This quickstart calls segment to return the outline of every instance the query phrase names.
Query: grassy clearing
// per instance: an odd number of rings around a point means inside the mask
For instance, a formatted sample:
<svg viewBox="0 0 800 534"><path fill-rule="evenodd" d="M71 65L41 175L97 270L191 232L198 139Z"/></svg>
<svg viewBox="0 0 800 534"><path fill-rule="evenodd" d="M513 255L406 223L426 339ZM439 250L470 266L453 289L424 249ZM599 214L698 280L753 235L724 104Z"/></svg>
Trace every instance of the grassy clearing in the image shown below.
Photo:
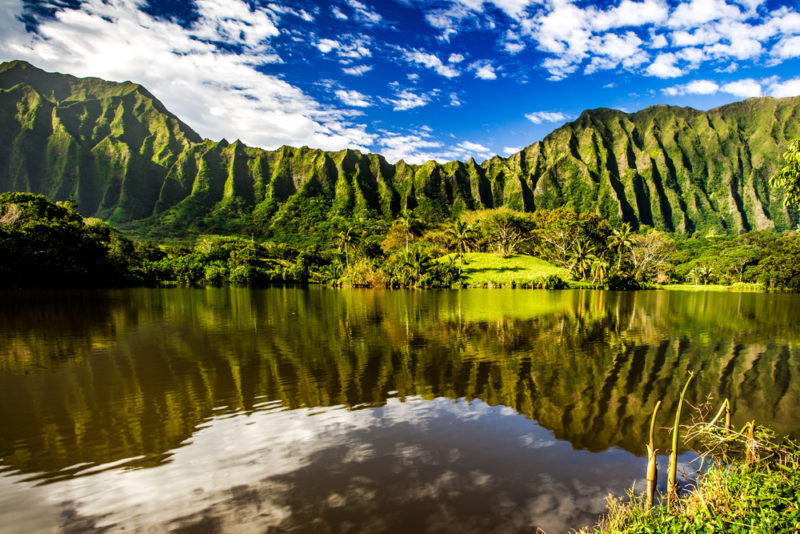
<svg viewBox="0 0 800 534"><path fill-rule="evenodd" d="M570 272L566 269L558 267L548 262L532 256L522 255L516 255L505 258L492 253L468 253L463 255L463 267L464 283L466 287L480 288L485 287L525 287L536 286L541 282L549 277L556 276L565 281L571 278ZM458 262L458 256L454 254L449 256Z"/></svg>

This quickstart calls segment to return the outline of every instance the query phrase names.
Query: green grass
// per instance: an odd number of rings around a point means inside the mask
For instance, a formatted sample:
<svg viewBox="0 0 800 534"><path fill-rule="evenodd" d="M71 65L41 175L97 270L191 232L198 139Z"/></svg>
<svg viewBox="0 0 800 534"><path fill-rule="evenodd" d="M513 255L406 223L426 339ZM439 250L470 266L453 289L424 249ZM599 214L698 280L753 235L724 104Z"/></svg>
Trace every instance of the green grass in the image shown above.
<svg viewBox="0 0 800 534"><path fill-rule="evenodd" d="M463 255L463 266L462 270L466 287L518 287L539 282L549 276L555 275L566 281L571 278L570 272L538 258L525 255L515 255L507 258L491 253L468 253ZM450 255L457 264L459 257L455 254Z"/></svg>
<svg viewBox="0 0 800 534"><path fill-rule="evenodd" d="M694 291L720 291L743 292L762 292L767 290L762 284L752 283L736 283L731 285L709 284L704 285L702 284L697 285L693 284L670 284L658 285L659 288L669 290Z"/></svg>
<svg viewBox="0 0 800 534"><path fill-rule="evenodd" d="M644 496L630 493L627 498L609 497L607 513L597 526L580 530L580 534L653 533L753 533L800 532L800 446L787 438L776 439L774 430L758 426L750 437L744 434L745 430L728 433L710 423L691 426L690 431L703 445L705 458L713 463L709 469L701 472L694 483L670 507L663 499L659 505L648 509ZM747 460L748 443L753 459Z"/></svg>

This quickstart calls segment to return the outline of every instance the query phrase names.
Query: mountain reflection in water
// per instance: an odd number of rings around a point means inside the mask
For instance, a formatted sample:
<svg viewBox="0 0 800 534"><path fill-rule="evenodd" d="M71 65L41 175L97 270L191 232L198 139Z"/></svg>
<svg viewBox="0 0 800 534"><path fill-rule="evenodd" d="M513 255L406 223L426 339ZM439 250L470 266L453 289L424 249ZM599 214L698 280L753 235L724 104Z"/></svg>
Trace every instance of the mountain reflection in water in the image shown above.
<svg viewBox="0 0 800 534"><path fill-rule="evenodd" d="M694 404L731 397L736 422L753 419L796 434L800 427L794 408L800 400L799 300L797 295L648 292L622 293L591 291L337 291L310 289L136 290L122 292L4 293L0 313L0 523L15 531L60 528L68 530L156 528L253 531L380 531L485 532L562 531L594 521L608 492L621 493L643 474L642 452L649 415L656 400L665 399L662 425L666 427L687 370L700 372L686 396Z"/></svg>

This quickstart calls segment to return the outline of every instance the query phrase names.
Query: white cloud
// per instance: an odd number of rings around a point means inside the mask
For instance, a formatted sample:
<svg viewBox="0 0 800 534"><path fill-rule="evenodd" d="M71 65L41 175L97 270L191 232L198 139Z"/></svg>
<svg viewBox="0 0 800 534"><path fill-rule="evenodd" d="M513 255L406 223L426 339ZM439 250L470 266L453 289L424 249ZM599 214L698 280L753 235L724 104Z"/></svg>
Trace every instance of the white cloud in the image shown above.
<svg viewBox="0 0 800 534"><path fill-rule="evenodd" d="M535 124L562 122L569 120L572 117L562 112L537 111L524 115L528 120Z"/></svg>
<svg viewBox="0 0 800 534"><path fill-rule="evenodd" d="M497 45L510 55L518 54L531 44L547 55L540 65L548 72L550 80L564 79L584 65L586 73L615 68L662 78L671 78L681 76L707 62L731 62L730 70L737 68L738 62L758 60L767 52L775 62L800 56L800 13L787 6L765 9L763 0L684 0L677 2L666 0L613 0L601 8L575 0L452 0L444 6L427 12L426 19L433 27L444 31L445 40L467 27L498 30ZM511 20L498 16L492 8L503 10Z"/></svg>
<svg viewBox="0 0 800 534"><path fill-rule="evenodd" d="M513 55L517 54L526 48L525 44L521 42L517 41L506 41L503 46L504 50L510 54Z"/></svg>
<svg viewBox="0 0 800 534"><path fill-rule="evenodd" d="M800 36L795 36L791 37L783 37L772 49L771 54L779 58L784 59L800 57Z"/></svg>
<svg viewBox="0 0 800 534"><path fill-rule="evenodd" d="M797 96L800 95L800 77L792 79L782 82L777 82L772 84L769 89L770 95L777 98L793 96Z"/></svg>
<svg viewBox="0 0 800 534"><path fill-rule="evenodd" d="M632 26L636 27L665 22L668 16L668 7L663 0L645 0L641 3L628 0L623 0L617 7L613 7L606 11L590 10L592 27L601 31L615 28Z"/></svg>
<svg viewBox="0 0 800 534"><path fill-rule="evenodd" d="M333 5L335 6L331 6L331 12L334 17L340 20L348 20L348 16L337 6Z"/></svg>
<svg viewBox="0 0 800 534"><path fill-rule="evenodd" d="M712 56L726 58L733 57L741 60L753 58L759 56L762 51L762 46L757 40L748 38L734 39L730 44L717 43L704 49Z"/></svg>
<svg viewBox="0 0 800 534"><path fill-rule="evenodd" d="M336 90L335 93L338 98L346 105L354 107L368 107L372 105L368 97L357 91L353 90Z"/></svg>
<svg viewBox="0 0 800 534"><path fill-rule="evenodd" d="M706 23L717 20L730 18L737 19L741 16L741 12L737 6L728 4L725 0L692 0L691 2L685 3L681 3L672 13L668 22L670 26L681 28L687 27L694 28Z"/></svg>
<svg viewBox="0 0 800 534"><path fill-rule="evenodd" d="M354 76L360 76L372 70L374 68L369 65L358 65L356 66L343 68L342 71L346 74Z"/></svg>
<svg viewBox="0 0 800 534"><path fill-rule="evenodd" d="M721 91L743 98L755 97L759 97L763 95L763 92L761 84L752 79L744 79L738 81L732 82L722 85Z"/></svg>
<svg viewBox="0 0 800 534"><path fill-rule="evenodd" d="M503 153L507 155L511 155L517 153L521 151L523 147L504 147L503 149Z"/></svg>
<svg viewBox="0 0 800 534"><path fill-rule="evenodd" d="M347 4L354 10L355 16L357 19L369 25L374 25L379 24L382 20L382 16L358 0L346 0Z"/></svg>
<svg viewBox="0 0 800 534"><path fill-rule="evenodd" d="M380 136L379 143L382 146L381 153L389 163L395 163L401 159L412 164L420 164L433 159L437 159L444 161L451 159L429 151L429 149L441 149L442 143L431 140L426 133L419 135L415 134L411 135L405 135L387 132Z"/></svg>
<svg viewBox="0 0 800 534"><path fill-rule="evenodd" d="M448 105L451 107L458 107L462 105L463 104L456 93L454 92L449 94L450 101Z"/></svg>
<svg viewBox="0 0 800 534"><path fill-rule="evenodd" d="M484 80L495 80L497 76L492 65L487 62L482 62L475 64L471 67L474 69L476 78Z"/></svg>
<svg viewBox="0 0 800 534"><path fill-rule="evenodd" d="M429 98L425 95L416 94L407 89L399 91L396 95L396 98L388 100L394 105L393 110L398 111L407 110L427 105L429 102Z"/></svg>
<svg viewBox="0 0 800 534"><path fill-rule="evenodd" d="M675 65L678 59L672 52L659 54L654 61L647 67L646 72L649 75L661 78L672 78L680 76L685 73Z"/></svg>
<svg viewBox="0 0 800 534"><path fill-rule="evenodd" d="M663 93L672 96L690 94L707 95L716 93L720 90L720 86L716 82L709 80L695 80L686 84L669 87L662 90Z"/></svg>
<svg viewBox="0 0 800 534"><path fill-rule="evenodd" d="M481 144L468 141L462 141L456 145L454 151L458 152L460 157L466 159L473 157L476 159L486 159L495 156L491 149Z"/></svg>
<svg viewBox="0 0 800 534"><path fill-rule="evenodd" d="M248 3L238 0L197 0L197 20L186 28L167 20L156 19L140 10L140 2L133 0L86 0L79 9L66 9L55 12L54 17L39 19L38 35L25 33L17 18L0 21L0 58L27 60L42 68L82 76L96 76L111 80L132 80L144 85L174 113L202 135L214 139L240 139L251 145L272 148L286 144L307 145L333 150L349 147L364 149L373 143L374 137L365 131L365 126L349 123L351 113L325 107L296 87L275 76L261 73L255 67L282 61L271 47L270 39L278 34L279 16L274 12L259 8L251 9ZM241 54L231 54L215 44L223 41L242 48Z"/></svg>
<svg viewBox="0 0 800 534"><path fill-rule="evenodd" d="M666 88L661 91L665 94L672 96L691 94L702 95L708 95L715 94L719 92L727 93L742 98L763 96L762 84L750 78L721 84L711 80L695 80L691 82Z"/></svg>
<svg viewBox="0 0 800 534"><path fill-rule="evenodd" d="M405 59L409 62L421 65L434 71L442 76L449 78L453 78L459 76L461 72L449 65L445 65L438 57L433 54L428 53L417 50L404 50L403 53Z"/></svg>
<svg viewBox="0 0 800 534"><path fill-rule="evenodd" d="M458 64L456 63L461 63L465 58L462 54L454 53L452 53L448 58L448 62Z"/></svg>
<svg viewBox="0 0 800 534"><path fill-rule="evenodd" d="M340 45L339 42L331 39L320 39L316 46L322 53L326 54L330 52L335 49L339 48Z"/></svg>

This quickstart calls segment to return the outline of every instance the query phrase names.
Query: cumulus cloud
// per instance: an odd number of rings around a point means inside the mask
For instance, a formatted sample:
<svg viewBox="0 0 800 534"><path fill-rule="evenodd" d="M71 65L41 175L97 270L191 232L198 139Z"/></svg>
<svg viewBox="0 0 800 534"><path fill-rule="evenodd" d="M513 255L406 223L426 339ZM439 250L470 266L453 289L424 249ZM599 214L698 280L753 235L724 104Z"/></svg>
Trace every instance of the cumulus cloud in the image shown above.
<svg viewBox="0 0 800 534"><path fill-rule="evenodd" d="M562 122L569 120L572 117L562 112L537 111L524 115L528 120L535 124Z"/></svg>
<svg viewBox="0 0 800 534"><path fill-rule="evenodd" d="M335 6L331 6L331 12L334 17L340 20L348 20L348 16L337 6L333 5Z"/></svg>
<svg viewBox="0 0 800 534"><path fill-rule="evenodd" d="M497 77L494 68L492 64L488 62L479 62L472 65L471 68L474 70L476 78L484 80L495 80Z"/></svg>
<svg viewBox="0 0 800 534"><path fill-rule="evenodd" d="M430 139L426 133L405 135L395 133L387 132L380 137L381 153L390 163L395 163L402 159L408 163L419 164L442 157L438 154L429 149L442 149L442 143Z"/></svg>
<svg viewBox="0 0 800 534"><path fill-rule="evenodd" d="M396 111L402 111L424 106L428 104L429 100L428 96L420 94L417 94L408 89L398 91L395 98L389 100L393 105L393 109Z"/></svg>
<svg viewBox="0 0 800 534"><path fill-rule="evenodd" d="M448 105L451 107L458 107L462 105L463 104L456 93L454 92L449 94L449 98L450 100Z"/></svg>
<svg viewBox="0 0 800 534"><path fill-rule="evenodd" d="M64 9L38 21L38 34L26 33L18 18L3 19L0 40L0 55L4 59L24 59L42 68L82 76L96 76L111 80L132 80L144 85L171 110L202 135L215 139L240 139L251 145L272 148L285 144L310 145L332 150L350 147L365 149L373 143L374 137L366 132L365 126L352 124L348 112L325 107L298 88L275 76L260 72L257 67L282 61L270 42L279 32L281 14L268 8L253 7L241 0L196 0L197 18L187 27L149 15L140 9L141 3L134 0L86 0L79 9ZM222 42L238 47L241 53L235 54L217 46Z"/></svg>
<svg viewBox="0 0 800 534"><path fill-rule="evenodd" d="M402 159L407 163L418 164L433 160L442 163L456 159L465 160L473 158L480 162L495 155L489 147L482 144L470 141L461 141L451 147L446 147L442 142L432 139L430 129L424 127L419 129L414 134L391 132L383 132L378 142L381 146L381 152L388 161L394 163Z"/></svg>
<svg viewBox="0 0 800 534"><path fill-rule="evenodd" d="M418 50L404 50L403 53L404 58L410 63L421 65L427 68L434 70L436 73L448 78L453 78L459 76L460 72L450 65L445 65L436 55Z"/></svg>
<svg viewBox="0 0 800 534"><path fill-rule="evenodd" d="M454 149L460 158L467 159L471 157L480 160L492 157L494 154L491 149L481 144L468 141L459 142Z"/></svg>
<svg viewBox="0 0 800 534"><path fill-rule="evenodd" d="M663 93L670 96L675 96L691 94L700 95L708 95L715 94L720 92L730 94L742 98L756 97L764 95L761 83L749 78L726 83L721 85L711 80L695 80L688 83L669 87L662 90Z"/></svg>
<svg viewBox="0 0 800 534"><path fill-rule="evenodd" d="M647 67L646 72L649 75L661 78L673 78L683 75L684 73L680 68L675 65L678 60L675 54L670 52L659 54L653 62Z"/></svg>
<svg viewBox="0 0 800 534"><path fill-rule="evenodd" d="M740 62L751 62L768 55L774 63L800 56L800 12L787 6L763 10L763 0L691 0L677 3L664 0L614 0L601 8L572 0L452 0L426 14L426 20L437 29L444 30L447 40L477 19L486 28L496 29L497 46L510 55L516 55L531 45L546 55L541 64L552 80L564 79L584 66L586 74L605 69L624 69L631 72L664 78L679 77L707 62L727 63L729 70L734 70ZM506 19L496 15L498 10L506 14Z"/></svg>
<svg viewBox="0 0 800 534"><path fill-rule="evenodd" d="M795 36L791 37L785 37L778 42L773 48L771 52L772 55L779 58L784 59L800 57L800 36Z"/></svg>
<svg viewBox="0 0 800 534"><path fill-rule="evenodd" d="M448 62L458 64L456 63L461 63L466 58L461 54L455 53L451 53L449 57L448 58Z"/></svg>
<svg viewBox="0 0 800 534"><path fill-rule="evenodd" d="M374 25L378 24L383 20L380 14L370 8L363 3L357 0L346 0L347 4L353 9L355 18L369 25Z"/></svg>
<svg viewBox="0 0 800 534"><path fill-rule="evenodd" d="M372 70L373 67L369 65L358 65L356 66L343 68L342 71L346 74L354 76L360 76Z"/></svg>
<svg viewBox="0 0 800 534"><path fill-rule="evenodd" d="M504 147L503 149L503 153L508 156L517 153L521 151L523 147Z"/></svg>
<svg viewBox="0 0 800 534"><path fill-rule="evenodd" d="M669 87L662 90L664 94L672 96L690 94L707 95L717 93L721 87L716 82L709 80L696 80L686 84Z"/></svg>
<svg viewBox="0 0 800 534"><path fill-rule="evenodd" d="M773 83L770 87L769 90L770 95L777 98L795 96L800 95L800 77L792 79L786 81Z"/></svg>
<svg viewBox="0 0 800 534"><path fill-rule="evenodd" d="M335 95L346 105L354 107L368 107L372 105L368 97L357 91L353 90L336 90Z"/></svg>
<svg viewBox="0 0 800 534"><path fill-rule="evenodd" d="M745 79L728 83L721 86L721 91L730 94L743 98L755 97L759 97L763 95L763 90L761 84L752 79Z"/></svg>

